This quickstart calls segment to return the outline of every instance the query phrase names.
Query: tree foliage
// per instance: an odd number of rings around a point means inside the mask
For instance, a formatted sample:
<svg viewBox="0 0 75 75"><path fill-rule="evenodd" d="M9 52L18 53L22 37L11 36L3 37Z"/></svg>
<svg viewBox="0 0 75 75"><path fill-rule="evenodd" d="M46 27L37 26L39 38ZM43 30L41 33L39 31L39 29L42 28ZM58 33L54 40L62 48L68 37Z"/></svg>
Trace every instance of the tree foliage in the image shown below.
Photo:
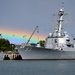
<svg viewBox="0 0 75 75"><path fill-rule="evenodd" d="M15 45L13 44L9 44L11 43L7 40L2 38L0 40L0 51L12 51L15 47Z"/></svg>
<svg viewBox="0 0 75 75"><path fill-rule="evenodd" d="M43 47L44 47L45 43L45 41L44 40L40 40L40 46Z"/></svg>

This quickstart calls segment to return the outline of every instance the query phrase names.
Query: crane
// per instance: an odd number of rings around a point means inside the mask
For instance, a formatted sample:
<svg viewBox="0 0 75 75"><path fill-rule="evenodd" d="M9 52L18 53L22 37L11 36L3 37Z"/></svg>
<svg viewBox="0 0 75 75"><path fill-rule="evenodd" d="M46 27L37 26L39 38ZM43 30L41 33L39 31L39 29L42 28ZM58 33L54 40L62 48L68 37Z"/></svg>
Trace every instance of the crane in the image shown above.
<svg viewBox="0 0 75 75"><path fill-rule="evenodd" d="M36 26L34 30L28 40L25 44L25 46L27 46L30 40L35 32L38 28L38 26ZM38 30L37 32L39 32Z"/></svg>

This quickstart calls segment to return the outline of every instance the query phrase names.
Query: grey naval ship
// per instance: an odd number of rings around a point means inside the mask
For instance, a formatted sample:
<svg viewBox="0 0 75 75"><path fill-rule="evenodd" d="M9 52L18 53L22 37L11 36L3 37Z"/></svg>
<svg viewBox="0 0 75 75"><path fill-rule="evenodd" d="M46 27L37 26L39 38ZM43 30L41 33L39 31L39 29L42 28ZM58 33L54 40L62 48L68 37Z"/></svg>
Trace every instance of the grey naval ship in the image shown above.
<svg viewBox="0 0 75 75"><path fill-rule="evenodd" d="M22 46L18 47L17 46L19 54L21 55L22 59L28 59L26 60L30 59L34 59L38 60L36 59L43 60L41 59L46 60L47 59L51 60L55 60L59 59L57 60L62 59L63 61L63 59L67 60L65 59L75 59L75 37L69 36L66 31L63 31L63 27L64 17L65 15L64 8L61 8L58 13L57 16L58 14L58 18L57 23L58 23L56 27L55 28L53 33L49 33L48 37L46 38L44 48L40 47L38 43L36 47L34 47L30 45L28 45L29 41L32 36L34 32L32 34L29 39L26 43L25 45L20 45Z"/></svg>

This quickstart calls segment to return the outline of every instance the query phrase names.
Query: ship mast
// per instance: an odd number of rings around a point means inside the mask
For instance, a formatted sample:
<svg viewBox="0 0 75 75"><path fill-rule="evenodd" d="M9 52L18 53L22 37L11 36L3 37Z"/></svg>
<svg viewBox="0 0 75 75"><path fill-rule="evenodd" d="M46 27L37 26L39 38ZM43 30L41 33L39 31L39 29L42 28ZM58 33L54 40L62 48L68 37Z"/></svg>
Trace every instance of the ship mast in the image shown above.
<svg viewBox="0 0 75 75"><path fill-rule="evenodd" d="M58 17L57 24L58 22L57 33L58 37L61 37L62 36L62 32L63 26L62 26L64 19L63 18L65 14L66 16L66 13L64 13L64 5L63 7L64 3L62 0L62 7L59 11L57 15L58 15L59 19Z"/></svg>
<svg viewBox="0 0 75 75"><path fill-rule="evenodd" d="M62 32L62 24L64 20L63 19L64 14L64 10L65 9L61 8L58 14L59 18L57 21L58 23L58 28L57 29L58 33L58 37L60 37Z"/></svg>

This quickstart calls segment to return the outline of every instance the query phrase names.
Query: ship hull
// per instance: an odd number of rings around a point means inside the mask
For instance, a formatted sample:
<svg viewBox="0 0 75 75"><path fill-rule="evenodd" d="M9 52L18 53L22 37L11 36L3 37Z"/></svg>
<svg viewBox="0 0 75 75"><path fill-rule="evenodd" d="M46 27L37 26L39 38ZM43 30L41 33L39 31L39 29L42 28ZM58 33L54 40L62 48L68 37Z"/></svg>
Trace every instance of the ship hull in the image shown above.
<svg viewBox="0 0 75 75"><path fill-rule="evenodd" d="M41 48L35 47L27 46L23 48L18 48L18 52L19 52L22 58L23 59L25 59L30 60L28 59L32 60L30 59L34 60L33 59L37 60L35 59L40 60L40 59L43 60L50 60L61 59L61 60L65 59L63 60L68 59L66 60L71 59L75 59L75 51L63 51L62 49L62 51L54 49Z"/></svg>

